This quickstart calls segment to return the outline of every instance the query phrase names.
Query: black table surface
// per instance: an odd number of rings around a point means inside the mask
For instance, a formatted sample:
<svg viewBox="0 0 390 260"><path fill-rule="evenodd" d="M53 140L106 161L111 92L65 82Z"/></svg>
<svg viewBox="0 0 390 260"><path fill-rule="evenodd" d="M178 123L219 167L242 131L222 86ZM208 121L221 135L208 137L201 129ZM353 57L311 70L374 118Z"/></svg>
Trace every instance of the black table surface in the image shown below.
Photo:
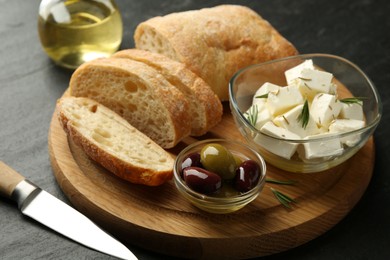
<svg viewBox="0 0 390 260"><path fill-rule="evenodd" d="M323 0L317 1L307 0L215 1L176 0L164 1L142 0L117 0L124 21L124 33L121 49L134 48L133 33L137 24L151 17L179 11L209 7L225 3L245 5L253 9L266 19L284 36L294 44L301 53L329 53L344 57L355 63L367 74L377 87L383 102L383 118L374 135L376 155L373 177L366 191L359 202L344 219L326 233L303 245L285 252L266 257L266 259L390 259L390 151L389 138L390 58L390 0L357 0L347 1ZM42 50L37 31L37 13L40 0L0 0L0 159L8 164L39 186L67 203L68 201L56 182L50 163L48 149L48 135L49 125L56 101L66 89L72 72L55 66ZM86 248L63 237L21 214L14 203L8 199L0 198L0 259L111 259L113 258ZM129 247L139 259L160 259L168 257L129 245Z"/></svg>

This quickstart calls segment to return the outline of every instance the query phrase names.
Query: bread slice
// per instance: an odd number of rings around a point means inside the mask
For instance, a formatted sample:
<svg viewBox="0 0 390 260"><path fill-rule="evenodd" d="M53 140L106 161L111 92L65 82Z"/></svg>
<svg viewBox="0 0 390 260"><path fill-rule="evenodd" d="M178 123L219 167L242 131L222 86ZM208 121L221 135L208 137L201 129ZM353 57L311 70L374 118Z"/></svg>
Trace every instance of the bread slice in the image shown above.
<svg viewBox="0 0 390 260"><path fill-rule="evenodd" d="M83 149L88 156L119 177L130 182L152 186L160 185L172 178L173 163L173 159L170 154L163 149L117 114L99 103L89 98L75 97L63 97L57 103L57 112L59 120L63 128L72 140Z"/></svg>
<svg viewBox="0 0 390 260"><path fill-rule="evenodd" d="M113 110L128 121L132 125L148 136L158 144L164 148L169 148L173 147L181 140L189 135L191 130L191 116L188 111L189 106L185 96L154 69L142 63L128 59L124 59L102 58L85 63L78 68L73 74L70 81L70 91L71 95L81 97L88 97L93 99Z"/></svg>
<svg viewBox="0 0 390 260"><path fill-rule="evenodd" d="M255 12L247 7L236 5L221 5L215 7L169 14L165 16L152 18L139 24L135 30L134 37L136 48L163 54L186 65L189 69L206 81L222 101L228 100L228 87L230 78L240 69L249 65L287 56L295 55L298 53L294 46L287 40L272 26Z"/></svg>
<svg viewBox="0 0 390 260"><path fill-rule="evenodd" d="M127 49L116 53L111 57L118 58L126 58L142 62L154 68L170 82L174 86L178 88L186 97L189 104L189 112L192 118L191 123L191 136L199 136L204 134L211 128L221 121L223 109L220 101L207 83L188 69L181 63L173 60L163 55L142 50L134 49Z"/></svg>

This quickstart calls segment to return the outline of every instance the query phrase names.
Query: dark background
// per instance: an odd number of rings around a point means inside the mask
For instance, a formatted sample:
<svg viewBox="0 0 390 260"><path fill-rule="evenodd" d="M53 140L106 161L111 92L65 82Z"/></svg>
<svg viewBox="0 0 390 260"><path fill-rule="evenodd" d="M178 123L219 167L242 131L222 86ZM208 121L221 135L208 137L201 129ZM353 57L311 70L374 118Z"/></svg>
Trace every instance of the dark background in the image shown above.
<svg viewBox="0 0 390 260"><path fill-rule="evenodd" d="M268 257L265 259L390 259L390 160L389 147L390 45L390 1L358 0L353 1L327 0L314 1L310 0L208 1L183 0L159 1L145 0L139 1L117 0L124 21L124 35L121 49L134 47L132 36L137 24L151 17L179 11L209 7L224 3L245 5L253 9L270 22L280 33L294 44L301 53L328 53L345 57L358 65L371 79L379 90L383 103L383 118L375 133L376 159L373 177L367 190L358 204L341 222L323 235L304 245L286 252ZM50 165L47 140L50 121L56 101L66 89L71 72L57 67L47 57L40 46L37 31L38 0L0 0L0 158L42 188L63 200L68 202L56 182ZM109 257L88 249L62 237L20 214L14 203L6 199L0 198L0 259L111 259ZM129 247L139 259L160 259L162 256L134 247Z"/></svg>

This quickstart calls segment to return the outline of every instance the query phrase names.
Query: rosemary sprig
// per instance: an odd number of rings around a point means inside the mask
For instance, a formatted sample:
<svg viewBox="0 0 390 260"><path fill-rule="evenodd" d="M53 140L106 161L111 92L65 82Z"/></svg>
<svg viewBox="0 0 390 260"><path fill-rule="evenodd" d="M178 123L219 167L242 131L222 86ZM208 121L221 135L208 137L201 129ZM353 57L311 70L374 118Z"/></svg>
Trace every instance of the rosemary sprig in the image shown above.
<svg viewBox="0 0 390 260"><path fill-rule="evenodd" d="M296 203L298 202L287 195L271 187L270 188L271 190L278 201L284 206L290 209L291 209L291 203ZM277 180L269 178L266 178L266 182L274 184L283 185L296 185L294 184L298 181L290 180Z"/></svg>
<svg viewBox="0 0 390 260"><path fill-rule="evenodd" d="M274 195L278 200L281 204L287 208L291 209L291 203L297 203L297 201L287 195L282 193L283 192L278 191L272 187L270 188Z"/></svg>
<svg viewBox="0 0 390 260"><path fill-rule="evenodd" d="M268 93L258 96L255 96L255 98L268 98Z"/></svg>
<svg viewBox="0 0 390 260"><path fill-rule="evenodd" d="M342 102L348 104L353 104L358 103L356 104L362 105L363 99L367 99L363 97L352 97L350 98L345 98L340 100L340 102Z"/></svg>
<svg viewBox="0 0 390 260"><path fill-rule="evenodd" d="M257 120L258 116L258 112L257 105L254 105L246 112L245 113L250 124L255 127L256 125Z"/></svg>
<svg viewBox="0 0 390 260"><path fill-rule="evenodd" d="M305 130L309 121L309 110L308 101L306 100L302 109L302 110L301 114L300 114L297 119L299 123L300 121L302 126Z"/></svg>
<svg viewBox="0 0 390 260"><path fill-rule="evenodd" d="M266 178L266 182L274 184L285 185L296 185L294 184L298 181L292 180L288 180L282 181L284 180L276 180L274 179Z"/></svg>

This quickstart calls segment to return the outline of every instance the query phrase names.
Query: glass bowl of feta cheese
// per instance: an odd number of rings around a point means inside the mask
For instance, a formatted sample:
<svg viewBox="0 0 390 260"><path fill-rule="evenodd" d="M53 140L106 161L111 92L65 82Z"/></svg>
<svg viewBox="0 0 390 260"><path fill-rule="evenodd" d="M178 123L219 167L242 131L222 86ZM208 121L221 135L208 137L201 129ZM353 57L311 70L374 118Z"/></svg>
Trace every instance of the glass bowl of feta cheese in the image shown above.
<svg viewBox="0 0 390 260"><path fill-rule="evenodd" d="M364 72L353 63L341 57L327 54L304 54L280 59L250 66L239 71L231 78L229 86L229 96L230 106L236 125L249 144L256 148L267 162L281 169L292 172L306 173L324 171L342 163L354 155L358 150L364 146L373 133L380 121L382 113L382 105L378 92L374 85Z"/></svg>

